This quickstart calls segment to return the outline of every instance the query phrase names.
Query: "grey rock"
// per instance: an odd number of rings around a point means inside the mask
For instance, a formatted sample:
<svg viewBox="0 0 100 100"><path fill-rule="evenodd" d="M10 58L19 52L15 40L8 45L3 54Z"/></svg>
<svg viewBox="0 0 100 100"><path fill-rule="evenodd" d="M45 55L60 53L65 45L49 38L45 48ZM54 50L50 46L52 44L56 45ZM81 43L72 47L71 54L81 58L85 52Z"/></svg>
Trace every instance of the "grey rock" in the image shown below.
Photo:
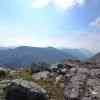
<svg viewBox="0 0 100 100"><path fill-rule="evenodd" d="M48 100L47 92L42 88L40 86L33 82L30 82L25 80L19 79L15 79L17 80L8 81L4 81L6 82L2 81L2 83L6 83L5 82L8 83L4 86L5 100Z"/></svg>
<svg viewBox="0 0 100 100"><path fill-rule="evenodd" d="M89 64L90 65L85 64L81 65L80 63L80 66L77 66L77 63L75 67L75 65L66 72L65 79L65 84L64 82L65 86L64 95L65 100L100 100L100 67L99 67L95 65Z"/></svg>

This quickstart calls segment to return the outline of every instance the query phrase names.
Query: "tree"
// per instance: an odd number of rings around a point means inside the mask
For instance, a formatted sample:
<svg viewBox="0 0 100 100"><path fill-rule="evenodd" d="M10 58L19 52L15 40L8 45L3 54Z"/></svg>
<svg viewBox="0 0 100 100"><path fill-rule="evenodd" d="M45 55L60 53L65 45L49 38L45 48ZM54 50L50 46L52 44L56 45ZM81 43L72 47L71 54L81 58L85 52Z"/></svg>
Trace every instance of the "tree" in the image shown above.
<svg viewBox="0 0 100 100"><path fill-rule="evenodd" d="M39 63L40 69L41 71L45 71L49 69L50 67L50 65L45 62L41 62Z"/></svg>
<svg viewBox="0 0 100 100"><path fill-rule="evenodd" d="M64 65L63 64L59 64L58 63L57 68L60 69L64 68Z"/></svg>
<svg viewBox="0 0 100 100"><path fill-rule="evenodd" d="M2 78L6 77L6 72L2 70L0 70L0 78Z"/></svg>
<svg viewBox="0 0 100 100"><path fill-rule="evenodd" d="M45 71L49 70L50 66L50 65L44 62L34 63L34 61L31 65L31 67L32 73L41 72L41 71Z"/></svg>
<svg viewBox="0 0 100 100"><path fill-rule="evenodd" d="M41 71L40 70L39 66L35 63L33 62L31 65L31 66L32 73L36 73Z"/></svg>

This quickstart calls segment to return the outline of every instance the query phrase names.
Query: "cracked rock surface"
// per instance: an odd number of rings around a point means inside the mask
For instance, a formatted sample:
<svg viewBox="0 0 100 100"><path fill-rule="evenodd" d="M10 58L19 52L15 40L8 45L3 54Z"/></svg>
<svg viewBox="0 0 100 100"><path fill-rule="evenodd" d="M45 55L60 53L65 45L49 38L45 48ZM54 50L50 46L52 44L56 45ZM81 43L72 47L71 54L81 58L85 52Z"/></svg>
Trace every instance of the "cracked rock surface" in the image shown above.
<svg viewBox="0 0 100 100"><path fill-rule="evenodd" d="M64 100L100 100L100 66L95 64L90 64L92 63L88 64L86 63L82 64L81 63L77 64L75 66L75 63L73 67L72 65L69 69L69 65L65 64L67 65L65 66L67 70L66 72L65 79L65 84L64 82L65 86L64 95Z"/></svg>

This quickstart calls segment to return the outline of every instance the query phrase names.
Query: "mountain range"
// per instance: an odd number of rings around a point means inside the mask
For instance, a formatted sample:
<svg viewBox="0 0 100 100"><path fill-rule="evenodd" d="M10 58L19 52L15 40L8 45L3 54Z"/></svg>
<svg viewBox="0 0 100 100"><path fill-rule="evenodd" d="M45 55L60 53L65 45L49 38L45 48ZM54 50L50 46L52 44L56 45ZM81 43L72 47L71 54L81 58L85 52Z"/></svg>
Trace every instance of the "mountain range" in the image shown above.
<svg viewBox="0 0 100 100"><path fill-rule="evenodd" d="M93 53L88 50L87 50L83 48L79 49L62 49L62 51L68 54L70 54L77 59L81 60L82 61L87 60L87 59L92 57L93 55Z"/></svg>
<svg viewBox="0 0 100 100"><path fill-rule="evenodd" d="M92 57L91 57L90 61L93 61L100 64L100 53L97 53L97 54Z"/></svg>
<svg viewBox="0 0 100 100"><path fill-rule="evenodd" d="M40 62L55 63L64 61L66 59L77 59L82 60L82 61L87 59L91 57L93 55L90 51L83 49L59 49L51 47L42 48L38 47L37 47L21 46L20 47L12 48L5 48L1 47L0 50L0 65L6 64L8 65L21 67L19 66L27 66L31 64L33 62Z"/></svg>

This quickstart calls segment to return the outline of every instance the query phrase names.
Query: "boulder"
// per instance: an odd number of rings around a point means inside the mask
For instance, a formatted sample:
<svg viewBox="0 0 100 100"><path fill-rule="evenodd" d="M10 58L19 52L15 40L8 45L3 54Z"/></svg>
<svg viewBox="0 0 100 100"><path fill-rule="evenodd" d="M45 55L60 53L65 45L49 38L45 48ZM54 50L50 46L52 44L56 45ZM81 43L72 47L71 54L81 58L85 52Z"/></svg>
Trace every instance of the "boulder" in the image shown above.
<svg viewBox="0 0 100 100"><path fill-rule="evenodd" d="M32 76L33 81L34 80L37 80L44 79L44 80L48 78L48 75L51 73L47 71L43 71L43 72L34 73Z"/></svg>
<svg viewBox="0 0 100 100"><path fill-rule="evenodd" d="M48 100L47 92L42 88L40 86L33 82L25 81L27 80L15 79L17 80L13 80L9 82L9 86L8 84L4 89L5 95L5 100Z"/></svg>

